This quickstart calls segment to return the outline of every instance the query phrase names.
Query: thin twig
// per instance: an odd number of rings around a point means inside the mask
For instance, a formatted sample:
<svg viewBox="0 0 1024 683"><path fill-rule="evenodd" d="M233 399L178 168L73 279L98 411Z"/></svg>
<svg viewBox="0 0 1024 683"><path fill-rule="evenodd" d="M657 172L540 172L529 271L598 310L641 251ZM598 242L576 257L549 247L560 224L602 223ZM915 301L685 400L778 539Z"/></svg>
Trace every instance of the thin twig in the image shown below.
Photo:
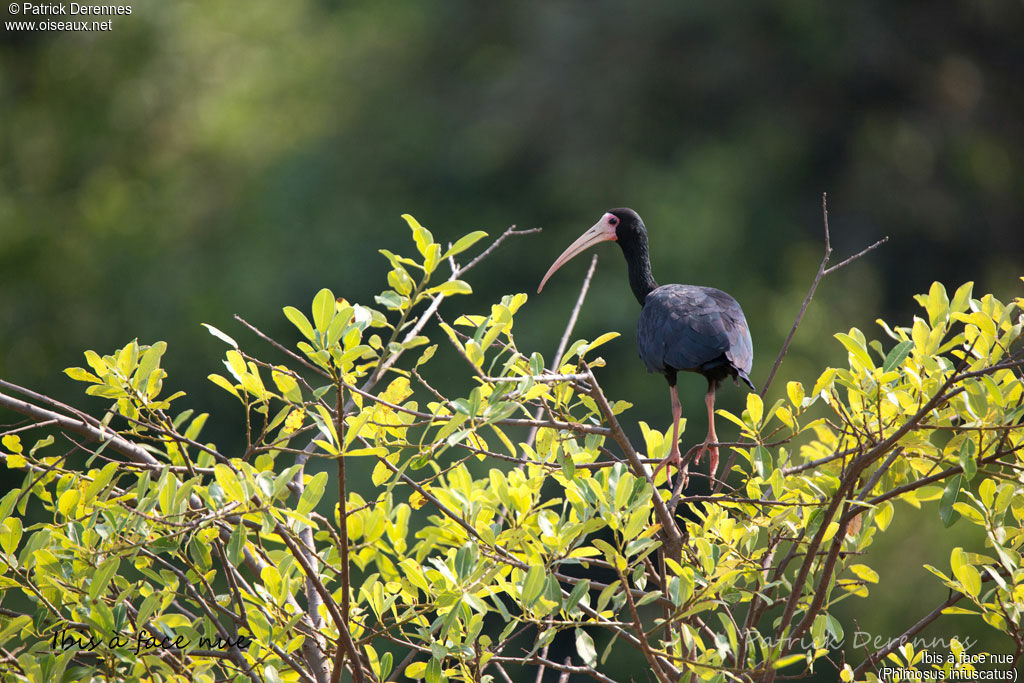
<svg viewBox="0 0 1024 683"><path fill-rule="evenodd" d="M824 255L807 294L802 304L794 323L785 340L765 381L759 394L762 399L766 396L768 390L785 356L809 304L826 270L832 251L830 243L830 236L827 205L827 193L822 194L822 206L824 229Z"/></svg>
<svg viewBox="0 0 1024 683"><path fill-rule="evenodd" d="M305 358L294 352L264 333L239 315L234 313L233 318L251 331L251 332L306 368L325 378L330 378L330 374L320 367L310 362Z"/></svg>
<svg viewBox="0 0 1024 683"><path fill-rule="evenodd" d="M851 256L839 263L828 268L824 271L824 275L827 275L842 268L852 262L860 258L888 241L889 237L885 236L856 254Z"/></svg>
<svg viewBox="0 0 1024 683"><path fill-rule="evenodd" d="M886 242L889 237L884 237L868 247L832 267L828 267L832 252L828 219L827 198L827 193L822 194L822 208L824 231L824 252L823 257L809 290L802 304L794 323L785 340L766 380L759 394L762 399L766 396L769 388L786 354L796 332L819 284L824 276L841 268L858 259Z"/></svg>

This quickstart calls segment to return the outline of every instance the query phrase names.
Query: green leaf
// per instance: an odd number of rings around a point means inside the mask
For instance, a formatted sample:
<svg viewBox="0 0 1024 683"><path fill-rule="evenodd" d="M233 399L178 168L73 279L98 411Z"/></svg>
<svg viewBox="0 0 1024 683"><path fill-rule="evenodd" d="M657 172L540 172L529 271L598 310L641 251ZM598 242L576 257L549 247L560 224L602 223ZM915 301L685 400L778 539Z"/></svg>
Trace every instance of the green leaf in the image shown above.
<svg viewBox="0 0 1024 683"><path fill-rule="evenodd" d="M427 683L440 683L442 671L440 660L432 657L428 662L425 673L425 679Z"/></svg>
<svg viewBox="0 0 1024 683"><path fill-rule="evenodd" d="M166 350L167 346L166 342L158 341L144 351L141 356L139 363L134 376L134 380L133 384L138 388L142 388L159 366L160 360Z"/></svg>
<svg viewBox="0 0 1024 683"><path fill-rule="evenodd" d="M754 470L759 477L766 478L770 476L769 473L773 472L774 468L774 463L770 450L758 444L754 449L752 454Z"/></svg>
<svg viewBox="0 0 1024 683"><path fill-rule="evenodd" d="M112 577L116 574L119 567L120 559L116 556L110 558L103 562L91 576L88 594L91 600L96 600L104 592Z"/></svg>
<svg viewBox="0 0 1024 683"><path fill-rule="evenodd" d="M565 601L565 607L567 611L569 611L577 607L583 598L583 596L587 594L590 588L590 582L586 578L578 582Z"/></svg>
<svg viewBox="0 0 1024 683"><path fill-rule="evenodd" d="M545 584L546 574L543 566L536 565L531 567L524 578L522 586L522 598L524 605L528 608L533 606L541 594Z"/></svg>
<svg viewBox="0 0 1024 683"><path fill-rule="evenodd" d="M215 479L227 497L229 501L238 501L240 502L244 500L244 491L234 471L228 466L222 463L219 463L214 466Z"/></svg>
<svg viewBox="0 0 1024 683"><path fill-rule="evenodd" d="M0 525L0 547L5 552L12 555L16 550L19 544L23 534L23 526L20 518L16 517L7 517Z"/></svg>
<svg viewBox="0 0 1024 683"><path fill-rule="evenodd" d="M102 376L109 374L110 369L106 362L94 351L90 350L85 350L84 355L89 365L97 375Z"/></svg>
<svg viewBox="0 0 1024 683"><path fill-rule="evenodd" d="M889 501L885 501L876 508L874 519L875 523L881 531L885 531L888 527L894 515L894 507Z"/></svg>
<svg viewBox="0 0 1024 683"><path fill-rule="evenodd" d="M563 473L568 480L572 480L575 475L575 462L572 455L568 450L569 449L563 447L558 449L558 456L560 465Z"/></svg>
<svg viewBox="0 0 1024 683"><path fill-rule="evenodd" d="M639 607L653 602L657 600L662 597L662 593L657 590L653 591L650 591L644 594L640 599L636 601L636 606Z"/></svg>
<svg viewBox="0 0 1024 683"><path fill-rule="evenodd" d="M185 437L188 439L196 440L209 417L209 413L202 413L192 420L185 432Z"/></svg>
<svg viewBox="0 0 1024 683"><path fill-rule="evenodd" d="M310 341L314 341L316 336L312 326L307 317L298 309L292 306L285 306L283 311L287 319L298 329L300 333Z"/></svg>
<svg viewBox="0 0 1024 683"><path fill-rule="evenodd" d="M468 249L479 240L487 236L487 233L482 231L474 231L457 240L445 253L442 258L446 258L449 256L454 256Z"/></svg>
<svg viewBox="0 0 1024 683"><path fill-rule="evenodd" d="M607 343L621 336L619 332L607 332L600 335L592 341L581 346L578 353L582 356Z"/></svg>
<svg viewBox="0 0 1024 683"><path fill-rule="evenodd" d="M302 468L302 464L296 464L289 467L275 477L273 484L273 494L275 498L283 494L285 491L289 482L294 478L296 472Z"/></svg>
<svg viewBox="0 0 1024 683"><path fill-rule="evenodd" d="M227 391L236 397L240 399L241 397L234 385L224 377L216 373L211 373L207 378L213 383Z"/></svg>
<svg viewBox="0 0 1024 683"><path fill-rule="evenodd" d="M65 374L72 379L78 381L94 383L102 383L102 379L80 367L69 367L64 370Z"/></svg>
<svg viewBox="0 0 1024 683"><path fill-rule="evenodd" d="M329 476L326 472L320 472L313 476L306 484L296 508L296 511L304 515L312 511L323 496Z"/></svg>
<svg viewBox="0 0 1024 683"><path fill-rule="evenodd" d="M954 295L949 307L951 313L962 313L967 311L970 301L974 282L968 282L958 288Z"/></svg>
<svg viewBox="0 0 1024 683"><path fill-rule="evenodd" d="M374 297L376 302L390 310L401 310L404 303L409 300L392 290L386 290Z"/></svg>
<svg viewBox="0 0 1024 683"><path fill-rule="evenodd" d="M996 487L992 479L986 478L979 484L978 492L983 504L987 508L992 508L995 496Z"/></svg>
<svg viewBox="0 0 1024 683"><path fill-rule="evenodd" d="M432 234L423 226L410 214L402 214L401 216L406 222L412 231L417 248L423 256L426 254L427 248L432 241Z"/></svg>
<svg viewBox="0 0 1024 683"><path fill-rule="evenodd" d="M107 464L96 474L91 482L85 488L82 502L87 505L91 503L98 493L105 488L121 465L115 461Z"/></svg>
<svg viewBox="0 0 1024 683"><path fill-rule="evenodd" d="M597 665L597 654L593 639L586 631L581 628L575 628L575 641L577 654L580 658L587 666L594 667Z"/></svg>
<svg viewBox="0 0 1024 683"><path fill-rule="evenodd" d="M317 293L314 298L312 307L313 319L316 329L322 334L326 332L335 312L335 297L331 290L324 288Z"/></svg>
<svg viewBox="0 0 1024 683"><path fill-rule="evenodd" d="M174 474L167 470L165 470L158 497L161 512L166 516L172 515L175 511L173 508L173 503L178 487L178 481Z"/></svg>
<svg viewBox="0 0 1024 683"><path fill-rule="evenodd" d="M52 434L37 440L32 447L29 452L30 456L34 455L39 450L47 447L53 443L55 439Z"/></svg>
<svg viewBox="0 0 1024 683"><path fill-rule="evenodd" d="M477 565L478 561L477 547L472 544L467 544L460 547L456 554L455 563L456 573L460 580L464 580L470 576Z"/></svg>
<svg viewBox="0 0 1024 683"><path fill-rule="evenodd" d="M960 515L954 510L953 506L957 501L960 493L963 477L960 473L949 479L942 494L939 506L939 512L940 518L947 528L951 526L959 519Z"/></svg>
<svg viewBox="0 0 1024 683"><path fill-rule="evenodd" d="M837 333L833 336L842 343L849 353L851 358L851 362L855 365L860 365L865 371L869 371L874 368L874 364L863 343L859 340L850 334L842 333Z"/></svg>
<svg viewBox="0 0 1024 683"><path fill-rule="evenodd" d="M239 351L231 349L227 351L225 355L226 359L224 363L226 367L238 381L244 384L244 379L249 375L244 358Z"/></svg>
<svg viewBox="0 0 1024 683"><path fill-rule="evenodd" d="M933 282L924 305L929 316L929 324L934 327L939 323L948 319L949 309L949 300L944 286L938 282Z"/></svg>
<svg viewBox="0 0 1024 683"><path fill-rule="evenodd" d="M954 569L954 575L964 588L967 594L972 597L978 597L981 589L981 578L980 574L974 566L965 563L960 565L958 569Z"/></svg>
<svg viewBox="0 0 1024 683"><path fill-rule="evenodd" d="M246 529L244 524L238 524L232 532L227 545L227 558L230 564L235 566L239 566L242 559L247 535Z"/></svg>
<svg viewBox="0 0 1024 683"><path fill-rule="evenodd" d="M0 440L0 444L11 453L20 454L23 452L23 446L20 437L16 434L6 434Z"/></svg>
<svg viewBox="0 0 1024 683"><path fill-rule="evenodd" d="M974 455L976 450L974 442L969 438L961 444L959 455L959 462L962 469L965 482L969 482L973 479L977 472L977 463Z"/></svg>
<svg viewBox="0 0 1024 683"><path fill-rule="evenodd" d="M883 372L887 372L891 371L902 364L909 355L914 346L913 342L908 340L900 343L893 347L886 356L883 362Z"/></svg>

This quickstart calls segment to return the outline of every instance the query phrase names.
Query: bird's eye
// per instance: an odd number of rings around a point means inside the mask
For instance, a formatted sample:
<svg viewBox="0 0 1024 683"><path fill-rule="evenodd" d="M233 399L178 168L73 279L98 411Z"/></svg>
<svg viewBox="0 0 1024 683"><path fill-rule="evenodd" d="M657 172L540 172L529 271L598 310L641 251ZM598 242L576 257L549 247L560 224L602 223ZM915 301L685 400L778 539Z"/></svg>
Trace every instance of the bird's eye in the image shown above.
<svg viewBox="0 0 1024 683"><path fill-rule="evenodd" d="M617 226L619 222L618 218L614 216L613 216L609 218L608 223L613 227Z"/></svg>

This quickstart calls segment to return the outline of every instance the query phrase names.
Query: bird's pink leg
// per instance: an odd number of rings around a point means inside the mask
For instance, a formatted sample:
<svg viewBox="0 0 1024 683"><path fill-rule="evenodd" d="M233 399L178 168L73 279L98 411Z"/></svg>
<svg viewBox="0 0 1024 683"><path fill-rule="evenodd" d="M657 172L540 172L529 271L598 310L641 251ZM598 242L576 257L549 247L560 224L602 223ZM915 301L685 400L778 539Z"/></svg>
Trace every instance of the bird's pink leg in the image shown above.
<svg viewBox="0 0 1024 683"><path fill-rule="evenodd" d="M658 466L654 472L664 466L668 474L669 464L674 464L684 480L684 487L688 476L687 467L681 467L681 456L678 443L679 435L679 429L681 417L681 406L675 385L671 385L670 389L673 423L672 447L669 454Z"/></svg>
<svg viewBox="0 0 1024 683"><path fill-rule="evenodd" d="M716 387L715 383L711 383L705 397L705 403L707 408L708 418L708 433L704 443L695 461L698 461L705 450L709 452L709 457L710 475L712 480L715 478L719 461L719 450L717 444L718 440L715 428L714 410L715 394Z"/></svg>

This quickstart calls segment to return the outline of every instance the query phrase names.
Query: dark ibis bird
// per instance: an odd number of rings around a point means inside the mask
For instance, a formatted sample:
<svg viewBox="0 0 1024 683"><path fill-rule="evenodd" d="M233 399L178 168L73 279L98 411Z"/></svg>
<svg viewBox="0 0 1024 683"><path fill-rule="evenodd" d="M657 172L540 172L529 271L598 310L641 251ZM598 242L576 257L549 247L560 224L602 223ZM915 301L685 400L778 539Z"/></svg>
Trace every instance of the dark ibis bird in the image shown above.
<svg viewBox="0 0 1024 683"><path fill-rule="evenodd" d="M678 284L659 286L652 276L646 228L639 215L629 207L607 211L599 221L566 249L554 262L540 283L538 293L554 272L579 253L601 241L617 241L626 259L630 286L642 309L637 326L637 341L640 357L649 371L663 374L669 384L673 419L673 439L670 453L659 466L675 465L686 479L686 468L682 466L678 443L681 408L676 388L677 372L682 371L698 372L708 380L708 388L705 396L708 418L708 433L695 459L698 464L704 452L708 452L712 479L716 475L719 457L714 419L715 392L720 382L727 377L743 380L753 391L754 387L749 377L753 356L751 335L741 307L733 297L722 291L708 287Z"/></svg>

